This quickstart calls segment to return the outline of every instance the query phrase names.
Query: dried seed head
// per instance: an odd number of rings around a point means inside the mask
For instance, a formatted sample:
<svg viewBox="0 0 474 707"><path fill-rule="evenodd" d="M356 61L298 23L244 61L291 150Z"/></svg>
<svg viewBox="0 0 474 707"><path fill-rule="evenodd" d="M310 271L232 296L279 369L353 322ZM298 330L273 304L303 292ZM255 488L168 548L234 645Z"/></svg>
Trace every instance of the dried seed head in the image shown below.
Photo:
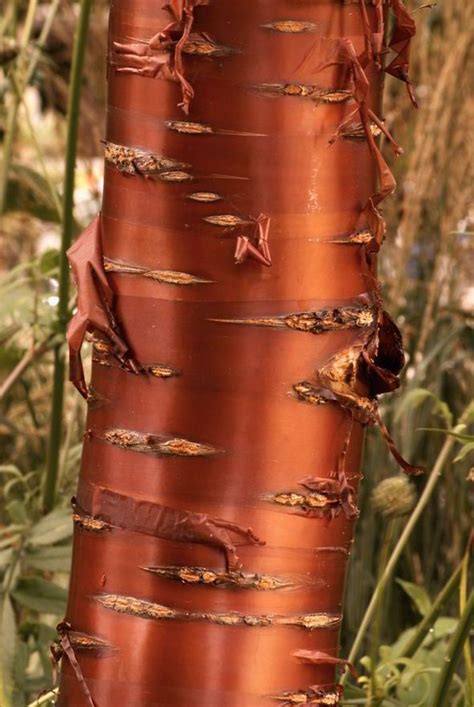
<svg viewBox="0 0 474 707"><path fill-rule="evenodd" d="M168 128L175 131L179 133L198 135L199 134L211 134L215 132L211 126L194 122L186 121L168 121L166 124Z"/></svg>
<svg viewBox="0 0 474 707"><path fill-rule="evenodd" d="M381 481L375 488L372 493L372 503L375 510L387 518L393 518L403 516L409 514L413 508L416 502L416 493L413 485L406 476L394 476Z"/></svg>
<svg viewBox="0 0 474 707"><path fill-rule="evenodd" d="M210 203L218 201L222 199L222 197L216 193L208 192L195 192L186 196L191 200L206 203Z"/></svg>
<svg viewBox="0 0 474 707"><path fill-rule="evenodd" d="M315 31L317 27L314 23L295 20L281 20L262 25L263 28L269 29L277 32L288 33L299 33Z"/></svg>

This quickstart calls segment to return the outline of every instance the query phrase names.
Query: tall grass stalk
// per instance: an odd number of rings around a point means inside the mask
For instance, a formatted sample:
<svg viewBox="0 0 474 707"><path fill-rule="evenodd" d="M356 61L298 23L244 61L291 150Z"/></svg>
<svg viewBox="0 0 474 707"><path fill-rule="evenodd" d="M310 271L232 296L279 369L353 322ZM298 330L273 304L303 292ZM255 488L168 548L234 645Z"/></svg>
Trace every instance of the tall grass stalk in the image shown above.
<svg viewBox="0 0 474 707"><path fill-rule="evenodd" d="M455 441L452 437L447 437L440 451L428 481L406 525L382 574L376 586L352 646L348 660L354 663L359 653L366 633L381 598L414 529L428 503L439 480ZM341 679L342 685L348 680L345 674Z"/></svg>
<svg viewBox="0 0 474 707"><path fill-rule="evenodd" d="M71 244L74 227L74 191L81 90L85 50L92 4L92 0L82 0L79 18L74 41L67 115L67 135L63 199L63 212L61 242L59 258L59 287L58 292L59 300L57 312L57 331L62 341L54 349L53 389L49 439L43 500L44 512L51 511L55 498L60 455L64 393L64 383L66 364L63 343L67 327L69 303L69 270L66 252Z"/></svg>
<svg viewBox="0 0 474 707"><path fill-rule="evenodd" d="M449 690L457 663L459 659L469 635L474 619L474 592L472 592L466 604L450 642L438 683L434 700L432 707L445 707L449 704L448 699Z"/></svg>

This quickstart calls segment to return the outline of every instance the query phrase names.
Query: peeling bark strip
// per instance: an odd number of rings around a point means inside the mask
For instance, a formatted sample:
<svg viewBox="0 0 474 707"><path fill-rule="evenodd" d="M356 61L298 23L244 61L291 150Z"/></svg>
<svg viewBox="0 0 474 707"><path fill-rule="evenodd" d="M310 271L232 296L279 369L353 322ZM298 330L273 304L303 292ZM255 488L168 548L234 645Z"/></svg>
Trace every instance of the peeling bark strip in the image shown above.
<svg viewBox="0 0 474 707"><path fill-rule="evenodd" d="M91 532L100 533L106 531L108 531L112 529L111 525L101 520L84 514L80 512L73 512L73 522L80 528L87 531Z"/></svg>
<svg viewBox="0 0 474 707"><path fill-rule="evenodd" d="M152 270L145 267L124 262L119 260L115 260L108 258L104 258L104 271L120 274L136 275L151 279L163 284L183 286L188 286L204 284L212 284L213 281L195 276L188 273L170 270Z"/></svg>
<svg viewBox="0 0 474 707"><path fill-rule="evenodd" d="M265 544L253 532L252 528L246 528L234 522L219 518L214 518L206 514L180 510L123 495L102 487L88 484L81 487L80 501L85 510L78 509L81 516L88 515L116 528L158 537L171 541L204 544L220 548L225 554L228 572L240 572L241 564L237 554L234 537L238 537L240 544L259 545Z"/></svg>
<svg viewBox="0 0 474 707"><path fill-rule="evenodd" d="M297 20L280 20L261 25L263 28L272 30L276 32L287 33L291 34L296 33L314 32L317 28L316 24L309 22Z"/></svg>
<svg viewBox="0 0 474 707"><path fill-rule="evenodd" d="M104 141L105 148L104 152L105 160L116 167L120 172L132 175L139 175L147 177L154 176L158 176L171 171L188 169L190 165L171 158L159 156L147 151L136 148L128 147Z"/></svg>
<svg viewBox="0 0 474 707"><path fill-rule="evenodd" d="M123 336L113 311L113 294L104 271L101 241L101 218L100 213L67 252L77 289L77 310L69 324L67 335L69 347L70 379L84 398L88 398L88 388L85 381L81 355L81 348L87 333L100 332L109 344L112 355L125 367L134 373L138 373L139 369Z"/></svg>
<svg viewBox="0 0 474 707"><path fill-rule="evenodd" d="M242 589L248 589L260 591L272 591L294 587L294 583L291 580L280 577L276 577L268 575L246 574L239 572L218 572L202 567L172 567L144 567L145 570L163 578L178 581L184 584L189 584L193 585L198 584L218 588L227 589L231 588Z"/></svg>
<svg viewBox="0 0 474 707"><path fill-rule="evenodd" d="M304 690L299 690L295 692L288 691L279 695L271 696L271 699L275 700L281 703L282 707L290 707L293 705L313 705L317 707L329 706L336 707L340 704L340 700L343 693L342 687L338 685L330 686L312 686Z"/></svg>
<svg viewBox="0 0 474 707"><path fill-rule="evenodd" d="M293 653L293 656L305 663L316 666L325 665L334 665L342 668L343 672L347 667L354 679L358 680L358 673L353 665L348 661L340 658L336 656L332 656L322 651L299 650Z"/></svg>
<svg viewBox="0 0 474 707"><path fill-rule="evenodd" d="M309 312L301 312L287 315L275 316L250 317L246 319L210 319L210 321L221 323L278 328L288 328L293 330L316 334L328 331L342 330L354 327L365 328L372 326L374 322L374 309L367 304L360 306L348 306Z"/></svg>
<svg viewBox="0 0 474 707"><path fill-rule="evenodd" d="M344 103L352 98L352 91L343 89L332 89L322 88L316 85L301 84L295 83L277 83L273 84L259 84L254 86L254 90L264 95L273 96L283 95L284 96L292 96L308 98L319 103L328 104L333 104Z"/></svg>
<svg viewBox="0 0 474 707"><path fill-rule="evenodd" d="M245 625L251 627L284 626L293 626L310 630L338 627L342 618L338 615L334 615L321 613L290 616L274 615L246 615L233 611L225 613L197 612L173 609L169 607L132 597L113 594L104 594L93 597L99 604L105 608L121 613L148 619L165 620L208 622L214 624L224 626L240 626Z"/></svg>
<svg viewBox="0 0 474 707"><path fill-rule="evenodd" d="M142 433L129 430L119 429L105 431L104 437L105 441L113 445L136 452L169 456L195 457L210 456L221 453L221 451L207 444L196 442L181 438L161 436L148 433Z"/></svg>

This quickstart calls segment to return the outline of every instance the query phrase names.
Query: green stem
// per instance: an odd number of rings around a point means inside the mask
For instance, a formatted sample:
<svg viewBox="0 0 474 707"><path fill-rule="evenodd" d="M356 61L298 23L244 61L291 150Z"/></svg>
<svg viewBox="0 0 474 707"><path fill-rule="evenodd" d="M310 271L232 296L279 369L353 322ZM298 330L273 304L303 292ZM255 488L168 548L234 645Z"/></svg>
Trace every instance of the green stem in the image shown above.
<svg viewBox="0 0 474 707"><path fill-rule="evenodd" d="M468 700L469 704L474 705L474 683L472 659L471 648L469 639L465 642L464 649L464 657L466 677L466 687L468 695ZM471 544L469 546L464 556L462 563L462 567L460 583L460 614L464 612L468 598L468 590L469 568Z"/></svg>
<svg viewBox="0 0 474 707"><path fill-rule="evenodd" d="M416 633L403 649L403 655L407 658L411 658L416 652L422 644L429 630L440 615L443 608L454 592L459 582L462 569L462 562L457 568L441 591L438 595L429 612L425 616L418 626Z"/></svg>
<svg viewBox="0 0 474 707"><path fill-rule="evenodd" d="M449 690L457 663L469 634L474 618L474 592L472 592L458 623L449 645L445 660L439 679L432 707L445 707L449 704L448 699L448 694Z"/></svg>
<svg viewBox="0 0 474 707"><path fill-rule="evenodd" d="M58 292L59 300L57 314L57 330L61 338L61 343L56 346L54 353L54 364L52 406L46 474L44 490L43 505L46 512L52 509L55 498L60 454L64 392L64 383L66 364L62 341L65 337L68 319L69 293L69 267L66 253L71 244L74 227L74 191L81 90L85 51L92 0L82 0L79 19L74 42L68 103L68 123L63 198L63 217L61 243L59 259L59 287Z"/></svg>
<svg viewBox="0 0 474 707"><path fill-rule="evenodd" d="M29 704L28 707L40 707L46 705L50 705L56 698L58 694L58 688L55 688L36 700Z"/></svg>
<svg viewBox="0 0 474 707"><path fill-rule="evenodd" d="M455 442L454 438L448 436L436 461L429 479L398 541L381 577L378 582L362 621L352 647L348 661L354 663L359 653L364 637L372 619L380 598L383 594L386 586L390 580L405 547L416 525L431 497L441 475L444 466ZM341 679L341 684L345 684L348 676L344 675Z"/></svg>
<svg viewBox="0 0 474 707"><path fill-rule="evenodd" d="M370 653L371 673L370 689L367 702L368 706L377 704L377 698L378 688L376 672L378 647L382 628L383 615L384 591L382 591L379 597L374 611L375 617L372 628ZM392 518L386 526L378 564L378 570L377 577L381 577L384 568L387 564L395 528L395 522Z"/></svg>

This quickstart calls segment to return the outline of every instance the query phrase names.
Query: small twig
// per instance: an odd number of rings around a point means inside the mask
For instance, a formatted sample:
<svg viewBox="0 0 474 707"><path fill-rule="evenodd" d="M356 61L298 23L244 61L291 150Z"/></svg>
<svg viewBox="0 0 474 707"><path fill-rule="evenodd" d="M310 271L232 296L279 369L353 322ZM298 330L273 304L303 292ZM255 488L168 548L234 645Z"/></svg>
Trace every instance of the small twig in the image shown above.
<svg viewBox="0 0 474 707"><path fill-rule="evenodd" d="M43 355L48 349L51 343L52 336L45 341L29 349L23 357L10 373L0 387L0 401L23 374L33 361Z"/></svg>
<svg viewBox="0 0 474 707"><path fill-rule="evenodd" d="M50 690L45 694L29 704L28 707L39 707L43 705L49 705L53 699L54 701L58 695L58 687Z"/></svg>

